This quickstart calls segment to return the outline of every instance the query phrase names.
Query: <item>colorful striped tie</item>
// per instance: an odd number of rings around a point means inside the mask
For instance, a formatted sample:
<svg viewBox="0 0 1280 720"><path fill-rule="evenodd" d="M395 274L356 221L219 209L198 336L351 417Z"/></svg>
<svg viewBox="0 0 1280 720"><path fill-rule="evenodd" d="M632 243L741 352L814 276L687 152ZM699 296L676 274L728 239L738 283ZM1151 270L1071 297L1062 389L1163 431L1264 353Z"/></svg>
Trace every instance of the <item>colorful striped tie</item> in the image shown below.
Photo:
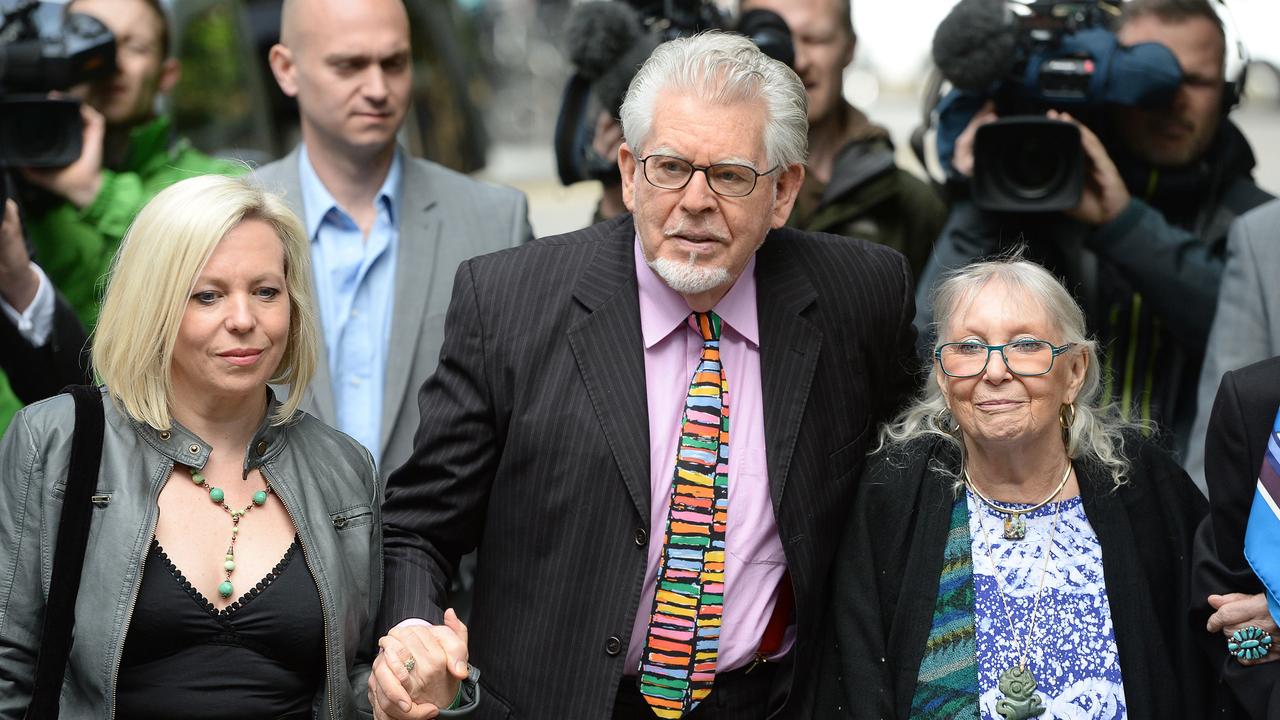
<svg viewBox="0 0 1280 720"><path fill-rule="evenodd" d="M655 596L639 672L639 690L658 718L678 719L690 711L710 693L715 677L723 602L725 535L728 499L729 401L728 385L720 361L721 319L712 312L691 314L690 322L703 338L702 356L695 371L686 400Z"/></svg>
<svg viewBox="0 0 1280 720"><path fill-rule="evenodd" d="M1268 439L1266 451L1260 472L1250 515L1247 522L1244 546L1244 554L1255 574L1264 585L1271 615L1280 619L1280 412L1273 423L1273 430Z"/></svg>

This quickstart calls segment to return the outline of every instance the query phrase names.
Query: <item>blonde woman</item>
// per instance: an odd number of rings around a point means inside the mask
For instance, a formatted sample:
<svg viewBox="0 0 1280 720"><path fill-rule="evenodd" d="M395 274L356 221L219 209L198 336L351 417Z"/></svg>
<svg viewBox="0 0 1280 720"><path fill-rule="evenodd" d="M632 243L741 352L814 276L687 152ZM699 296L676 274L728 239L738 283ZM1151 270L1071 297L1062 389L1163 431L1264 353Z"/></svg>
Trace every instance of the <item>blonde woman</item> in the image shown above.
<svg viewBox="0 0 1280 720"><path fill-rule="evenodd" d="M369 453L354 441L296 409L316 366L318 337L312 306L307 240L298 220L277 198L240 179L199 176L165 189L139 213L114 262L93 347L94 368L103 382L106 427L84 566L75 605L75 631L60 701L63 717L189 718L345 718L368 714L365 685L376 650L375 617L381 586L380 488ZM0 718L21 717L29 700L48 586L49 568L74 426L71 398L60 396L22 410L0 444L0 573ZM274 398L268 383L290 384L292 391L283 403Z"/></svg>

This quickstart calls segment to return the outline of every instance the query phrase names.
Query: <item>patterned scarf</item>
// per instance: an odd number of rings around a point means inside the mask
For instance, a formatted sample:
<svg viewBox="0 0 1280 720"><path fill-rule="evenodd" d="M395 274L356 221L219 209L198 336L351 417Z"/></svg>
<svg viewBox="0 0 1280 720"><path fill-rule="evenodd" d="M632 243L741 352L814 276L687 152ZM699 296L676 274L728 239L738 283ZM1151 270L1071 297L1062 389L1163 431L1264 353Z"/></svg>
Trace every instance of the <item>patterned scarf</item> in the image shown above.
<svg viewBox="0 0 1280 720"><path fill-rule="evenodd" d="M963 493L953 506L935 607L924 655L920 667L910 715L913 720L978 720L979 712L974 615L975 595L967 503Z"/></svg>

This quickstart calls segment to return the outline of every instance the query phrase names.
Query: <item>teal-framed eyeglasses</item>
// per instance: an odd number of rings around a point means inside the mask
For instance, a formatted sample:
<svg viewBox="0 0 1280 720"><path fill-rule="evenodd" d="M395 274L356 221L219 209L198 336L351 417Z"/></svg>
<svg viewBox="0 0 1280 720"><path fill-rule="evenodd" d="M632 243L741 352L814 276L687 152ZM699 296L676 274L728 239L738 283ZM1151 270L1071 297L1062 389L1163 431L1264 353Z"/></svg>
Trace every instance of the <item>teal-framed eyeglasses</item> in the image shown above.
<svg viewBox="0 0 1280 720"><path fill-rule="evenodd" d="M1012 341L1001 345L990 345L974 342L955 342L942 344L935 351L935 358L945 375L956 378L966 378L980 375L986 370L992 352L998 352L1011 373L1026 377L1043 375L1050 372L1055 358L1072 348L1075 343L1067 343L1057 347L1048 341L1031 338Z"/></svg>

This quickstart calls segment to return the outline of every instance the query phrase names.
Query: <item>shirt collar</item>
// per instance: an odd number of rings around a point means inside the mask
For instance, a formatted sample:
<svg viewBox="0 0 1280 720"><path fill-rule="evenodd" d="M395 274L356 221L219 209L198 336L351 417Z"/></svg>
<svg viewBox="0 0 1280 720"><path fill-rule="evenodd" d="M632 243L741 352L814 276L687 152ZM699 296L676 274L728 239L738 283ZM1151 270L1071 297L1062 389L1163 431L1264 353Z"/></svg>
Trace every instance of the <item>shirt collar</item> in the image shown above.
<svg viewBox="0 0 1280 720"><path fill-rule="evenodd" d="M303 202L304 221L309 240L314 242L317 238L319 229L329 215L330 211L335 209L342 213L344 217L349 217L345 210L341 208L315 172L310 160L306 145L302 144L299 154L299 177ZM401 198L401 179L403 171L403 163L400 150L397 146L386 177L376 197L386 210L392 227L398 227L398 209Z"/></svg>
<svg viewBox="0 0 1280 720"><path fill-rule="evenodd" d="M637 233L634 242L635 266L640 300L642 333L646 349L650 349L686 321L692 311L683 297L667 285L648 265ZM754 270L756 261L753 255L734 284L712 309L728 327L752 345L758 347L759 339Z"/></svg>

